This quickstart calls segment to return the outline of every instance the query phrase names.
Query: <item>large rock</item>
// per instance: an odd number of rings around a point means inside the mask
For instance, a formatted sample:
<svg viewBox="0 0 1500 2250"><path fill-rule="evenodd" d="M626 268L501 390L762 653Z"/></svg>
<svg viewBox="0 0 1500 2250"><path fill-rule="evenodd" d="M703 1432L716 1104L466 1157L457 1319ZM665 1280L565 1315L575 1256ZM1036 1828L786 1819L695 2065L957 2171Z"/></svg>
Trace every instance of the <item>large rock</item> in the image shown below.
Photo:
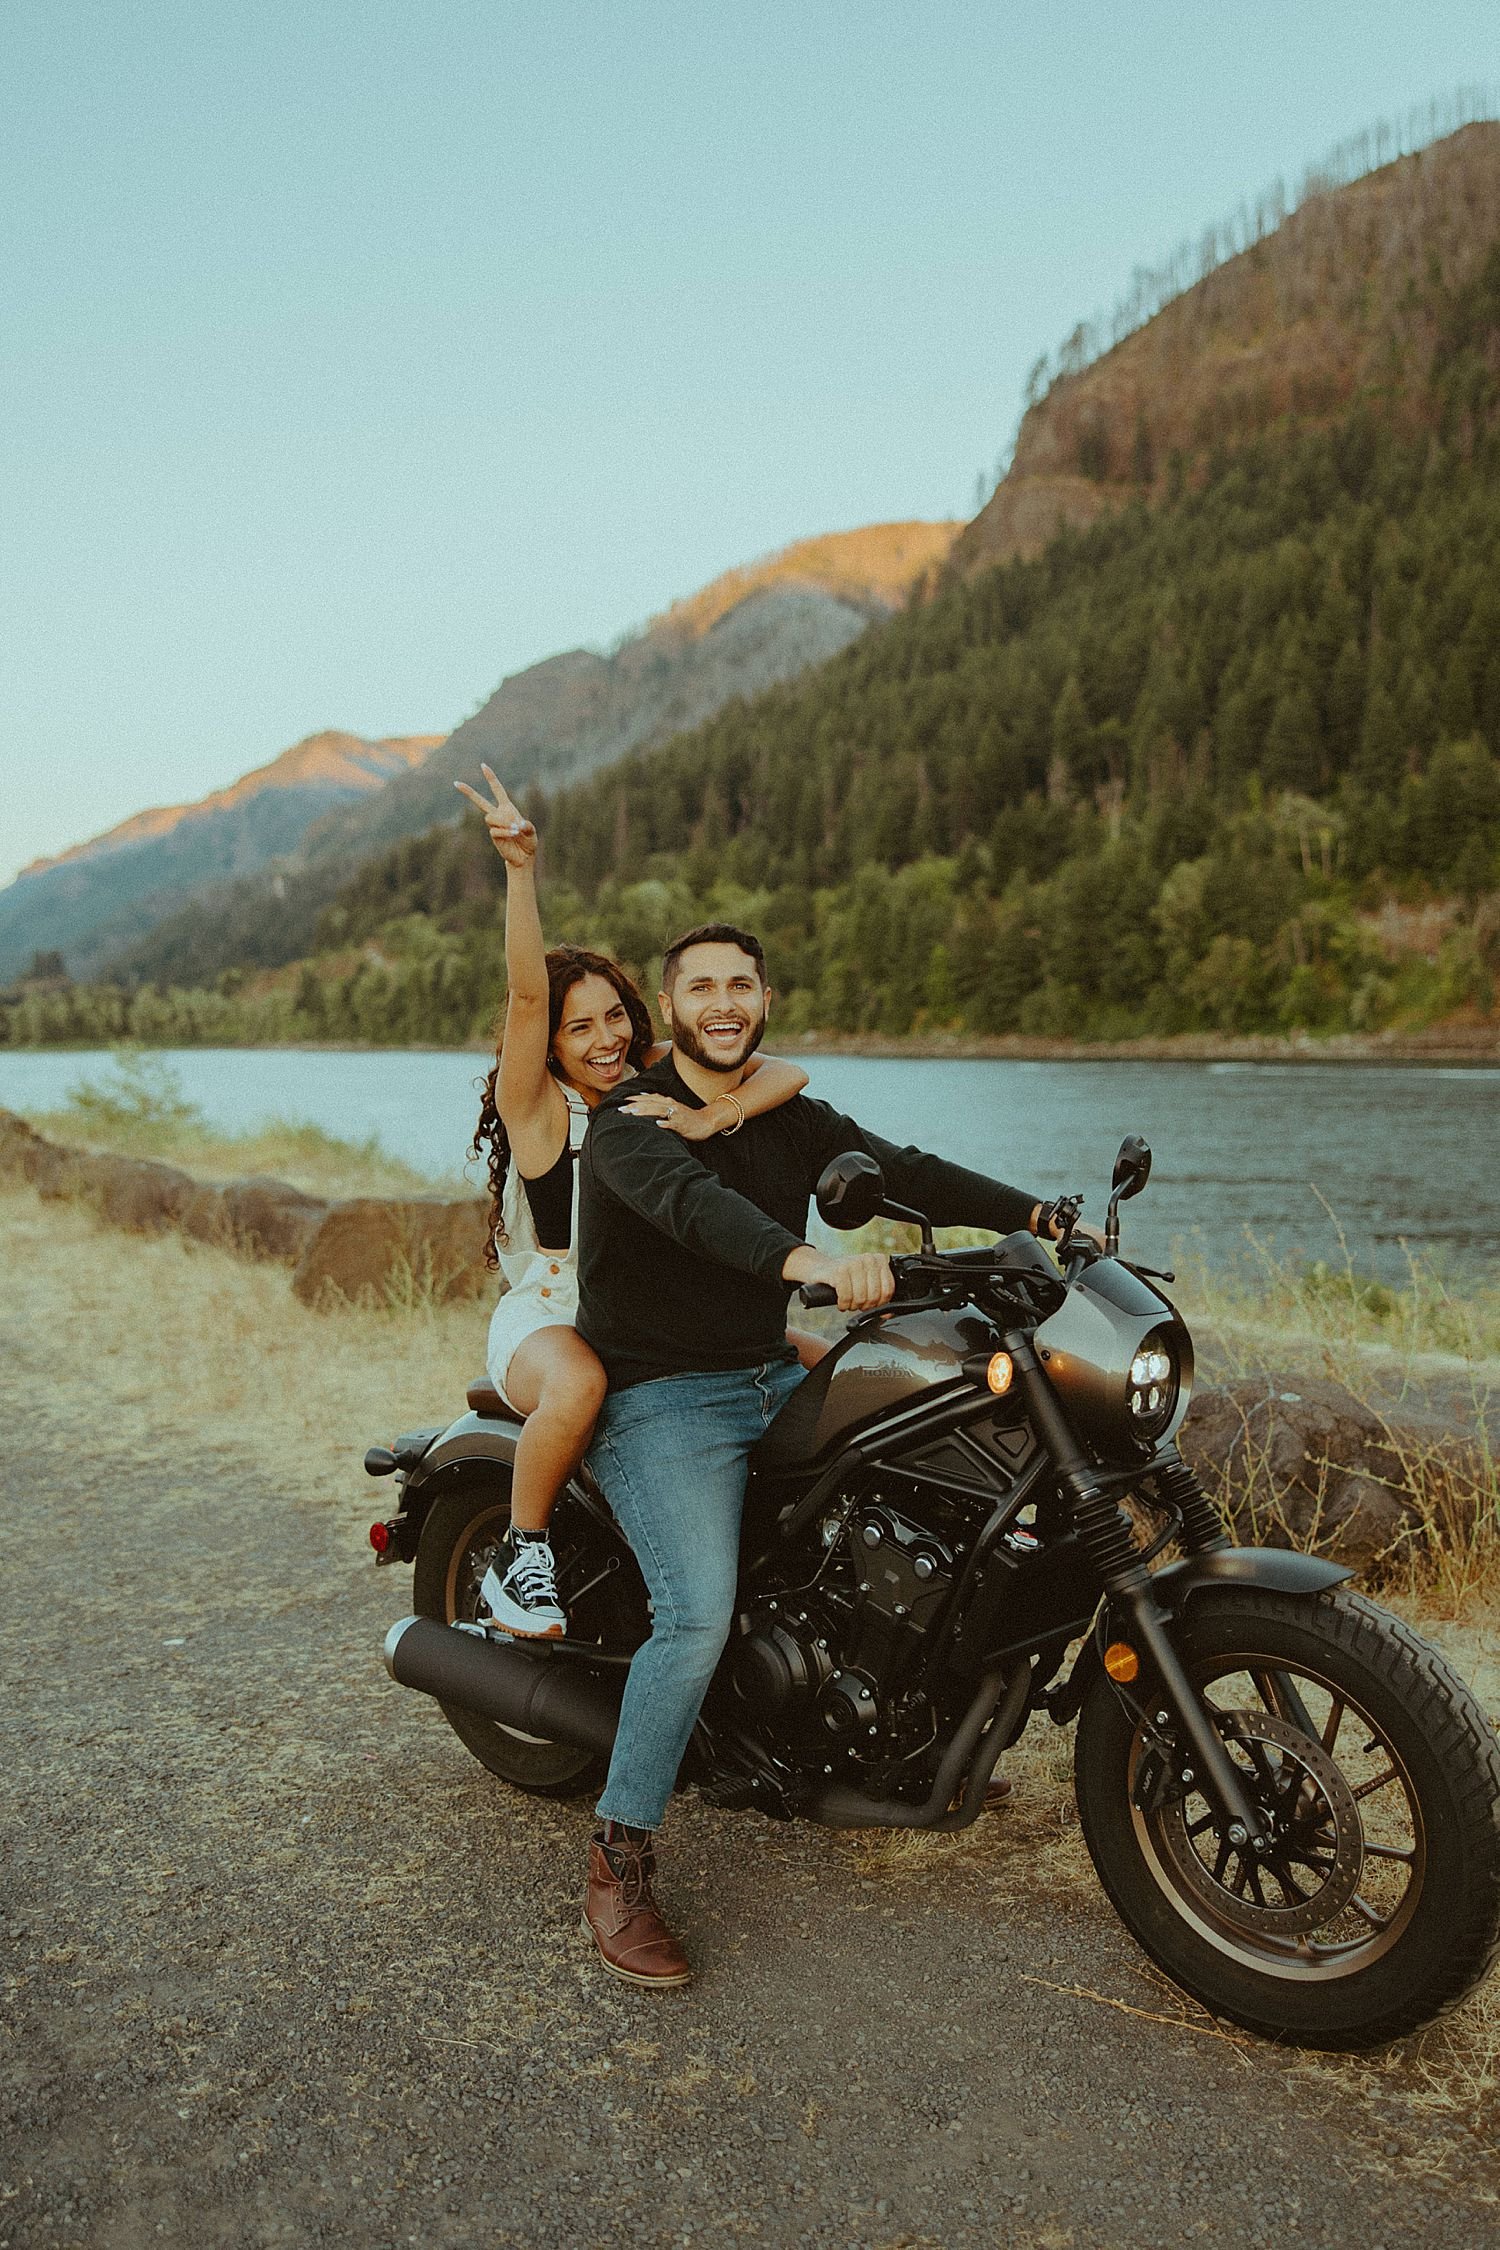
<svg viewBox="0 0 1500 2250"><path fill-rule="evenodd" d="M221 1193L226 1224L234 1246L244 1253L261 1258L297 1263L307 1250L330 1211L329 1201L306 1193L274 1178L258 1176L226 1186Z"/></svg>
<svg viewBox="0 0 1500 2250"><path fill-rule="evenodd" d="M272 1177L259 1176L219 1187L196 1182L194 1194L182 1210L178 1221L183 1231L196 1239L254 1258L295 1264L307 1248L330 1209L329 1201L306 1193Z"/></svg>
<svg viewBox="0 0 1500 2250"><path fill-rule="evenodd" d="M25 1119L7 1110L0 1110L0 1176L34 1181L50 1155L58 1154L51 1143L46 1142Z"/></svg>
<svg viewBox="0 0 1500 2250"><path fill-rule="evenodd" d="M496 1276L483 1263L489 1227L489 1204L482 1199L388 1201L363 1197L335 1206L327 1213L301 1257L293 1277L293 1291L303 1302L326 1309L354 1303L395 1306L413 1302L470 1299L495 1292Z"/></svg>
<svg viewBox="0 0 1500 2250"><path fill-rule="evenodd" d="M175 1227L198 1186L188 1174L162 1162L111 1155L79 1153L75 1158L73 1173L47 1193L71 1195L90 1204L104 1224L132 1233L159 1233Z"/></svg>
<svg viewBox="0 0 1500 2250"><path fill-rule="evenodd" d="M1421 1536L1427 1519L1422 1496L1411 1488L1414 1464L1441 1468L1439 1479L1424 1478L1430 1489L1461 1490L1474 1475L1469 1448L1450 1433L1390 1422L1338 1383L1293 1376L1264 1376L1204 1389L1196 1395L1179 1441L1184 1455L1231 1517L1237 1537L1247 1543L1314 1548L1362 1568Z"/></svg>

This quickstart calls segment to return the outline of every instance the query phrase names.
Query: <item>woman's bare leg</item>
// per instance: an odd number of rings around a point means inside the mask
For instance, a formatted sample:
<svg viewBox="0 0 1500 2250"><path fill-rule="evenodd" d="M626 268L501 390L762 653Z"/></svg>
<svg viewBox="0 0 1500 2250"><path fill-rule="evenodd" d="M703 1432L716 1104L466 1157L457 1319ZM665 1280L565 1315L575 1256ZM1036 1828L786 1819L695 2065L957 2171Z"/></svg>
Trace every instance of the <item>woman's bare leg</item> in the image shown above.
<svg viewBox="0 0 1500 2250"><path fill-rule="evenodd" d="M834 1339L813 1335L807 1332L788 1328L787 1339L794 1349L804 1370L809 1372L816 1366L832 1347Z"/></svg>
<svg viewBox="0 0 1500 2250"><path fill-rule="evenodd" d="M518 1346L506 1369L505 1388L514 1406L527 1417L516 1450L512 1490L512 1523L519 1530L540 1533L546 1529L557 1494L584 1455L605 1393L606 1377L599 1359L573 1328L555 1324L535 1331Z"/></svg>

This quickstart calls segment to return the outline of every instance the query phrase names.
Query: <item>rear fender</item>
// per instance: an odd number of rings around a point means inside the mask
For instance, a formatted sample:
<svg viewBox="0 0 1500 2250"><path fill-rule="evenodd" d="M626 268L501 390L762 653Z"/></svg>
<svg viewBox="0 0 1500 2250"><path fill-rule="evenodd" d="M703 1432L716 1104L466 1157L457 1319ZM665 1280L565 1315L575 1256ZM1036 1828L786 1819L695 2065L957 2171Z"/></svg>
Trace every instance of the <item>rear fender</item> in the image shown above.
<svg viewBox="0 0 1500 2250"><path fill-rule="evenodd" d="M1351 1579L1353 1570L1330 1560L1289 1550L1232 1547L1213 1550L1175 1562L1152 1574L1151 1590L1164 1613L1176 1620L1195 1595L1218 1586L1250 1587L1312 1599ZM1082 1648L1067 1679L1044 1696L1044 1706L1059 1725L1075 1718L1096 1679L1104 1676L1101 1649L1106 1632L1097 1628Z"/></svg>
<svg viewBox="0 0 1500 2250"><path fill-rule="evenodd" d="M457 1419L428 1450L406 1484L403 1503L405 1539L413 1556L425 1521L434 1503L461 1484L510 1479L522 1424L469 1412ZM597 1485L584 1469L572 1475L559 1497L559 1504L575 1507L591 1518L608 1543L630 1555L629 1546Z"/></svg>
<svg viewBox="0 0 1500 2250"><path fill-rule="evenodd" d="M471 1411L456 1419L428 1449L408 1481L409 1496L455 1462L499 1463L512 1468L522 1425L504 1420L479 1415Z"/></svg>
<svg viewBox="0 0 1500 2250"><path fill-rule="evenodd" d="M398 1485L401 1505L393 1521L397 1535L391 1558L409 1562L414 1560L424 1525L435 1502L463 1481L502 1478L508 1486L521 1425L468 1412L449 1425L431 1444Z"/></svg>

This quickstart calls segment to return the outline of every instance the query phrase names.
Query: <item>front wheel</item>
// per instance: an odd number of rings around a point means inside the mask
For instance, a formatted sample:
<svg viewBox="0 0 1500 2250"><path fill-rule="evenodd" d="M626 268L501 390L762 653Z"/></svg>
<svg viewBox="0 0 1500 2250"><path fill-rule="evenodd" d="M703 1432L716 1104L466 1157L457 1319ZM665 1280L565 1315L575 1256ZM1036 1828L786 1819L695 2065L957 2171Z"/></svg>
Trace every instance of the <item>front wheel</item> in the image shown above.
<svg viewBox="0 0 1500 2250"><path fill-rule="evenodd" d="M1400 2037L1450 2007L1478 1982L1500 1947L1500 1746L1477 1701L1436 1650L1394 1616L1347 1592L1314 1600L1227 1589L1195 1596L1175 1637L1181 1658L1261 1809L1273 1843L1263 1856L1232 1846L1206 1798L1173 1782L1150 1743L1146 1723L1102 1677L1089 1692L1079 1719L1074 1771L1083 1833L1103 1886L1132 1933L1167 1975L1216 2013L1268 2037L1325 2049L1357 2049Z"/></svg>

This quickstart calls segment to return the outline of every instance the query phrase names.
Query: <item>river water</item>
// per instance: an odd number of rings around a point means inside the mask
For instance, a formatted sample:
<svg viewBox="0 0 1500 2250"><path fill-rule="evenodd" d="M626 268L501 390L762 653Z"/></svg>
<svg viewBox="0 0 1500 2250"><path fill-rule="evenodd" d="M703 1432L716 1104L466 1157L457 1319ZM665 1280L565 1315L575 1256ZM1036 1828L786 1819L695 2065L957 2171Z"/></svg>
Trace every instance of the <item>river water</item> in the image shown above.
<svg viewBox="0 0 1500 2250"><path fill-rule="evenodd" d="M1500 1270L1500 1070L1351 1065L907 1060L806 1056L812 1091L892 1140L920 1145L1045 1195L1076 1187L1087 1192L1087 1214L1102 1222L1113 1155L1124 1132L1144 1133L1156 1162L1144 1197L1124 1210L1125 1247L1147 1261L1192 1248L1216 1266L1252 1257L1251 1238L1281 1252L1337 1261L1347 1252L1360 1272L1401 1278L1409 1245L1458 1270ZM187 1049L166 1055L185 1092L216 1129L241 1130L280 1115L357 1141L373 1134L394 1154L435 1175L457 1172L472 1128L482 1056L448 1052ZM111 1076L108 1053L0 1051L0 1106L26 1111L61 1107L71 1086Z"/></svg>

